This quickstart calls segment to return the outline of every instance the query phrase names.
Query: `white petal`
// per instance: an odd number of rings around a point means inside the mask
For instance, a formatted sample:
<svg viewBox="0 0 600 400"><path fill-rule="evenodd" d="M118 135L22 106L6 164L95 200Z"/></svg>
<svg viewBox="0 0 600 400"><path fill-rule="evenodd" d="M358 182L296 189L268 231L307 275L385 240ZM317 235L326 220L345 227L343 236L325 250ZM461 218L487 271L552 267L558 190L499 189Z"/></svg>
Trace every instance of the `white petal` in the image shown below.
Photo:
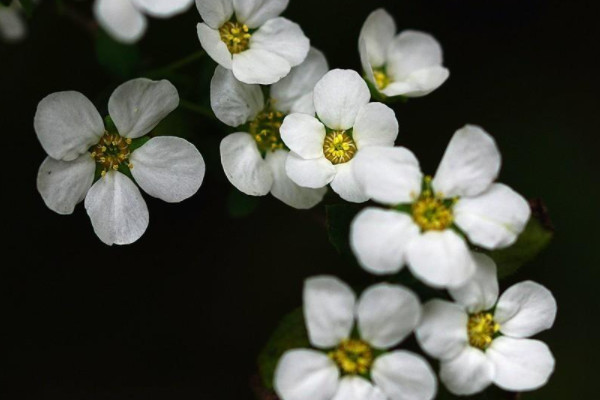
<svg viewBox="0 0 600 400"><path fill-rule="evenodd" d="M11 42L15 42L24 38L27 33L27 27L23 17L17 8L0 6L0 37L6 41Z"/></svg>
<svg viewBox="0 0 600 400"><path fill-rule="evenodd" d="M455 223L464 231L473 243L484 248L493 249L508 247L513 244L524 229L531 215L531 210L527 201L520 195L504 184L492 184L488 190L477 196L461 198L454 207Z"/></svg>
<svg viewBox="0 0 600 400"><path fill-rule="evenodd" d="M496 265L490 257L481 253L472 252L473 259L476 265L476 269L473 277L464 284L458 287L449 289L449 293L455 300L466 308L471 313L489 310L494 307L498 298L499 290Z"/></svg>
<svg viewBox="0 0 600 400"><path fill-rule="evenodd" d="M98 141L104 132L104 126L102 118L94 106L85 96L78 92L69 91L54 93L49 95L39 102L34 119L34 127L38 138L42 146L48 155L57 160L71 161L76 159Z"/></svg>
<svg viewBox="0 0 600 400"><path fill-rule="evenodd" d="M417 31L407 30L398 35L393 41L388 51L388 56L387 71L393 81L403 81L412 73L422 69L442 65L442 51L441 47L434 37L426 33Z"/></svg>
<svg viewBox="0 0 600 400"><path fill-rule="evenodd" d="M74 160L68 162L56 160L48 156L41 165L38 172L37 179L37 188L45 203L52 210L63 215L71 214L76 206L85 196L93 182L96 165L94 161L90 155L86 153Z"/></svg>
<svg viewBox="0 0 600 400"><path fill-rule="evenodd" d="M330 348L336 346L342 341L349 338L354 324L354 314L356 299L353 291L349 286L337 278L328 276L320 276L307 279L304 286L303 299L305 320L311 344L316 347L323 348Z"/></svg>
<svg viewBox="0 0 600 400"><path fill-rule="evenodd" d="M131 154L130 161L133 166L131 172L138 185L147 193L164 201L171 203L181 202L195 194L201 186L205 173L205 164L202 156L195 146L183 139L176 137L163 137L154 137Z"/></svg>
<svg viewBox="0 0 600 400"><path fill-rule="evenodd" d="M326 131L325 127L319 120L312 116L305 114L296 113L286 116L280 129L281 138L289 149L305 159L314 159L324 157L323 147L324 139L326 135Z"/></svg>
<svg viewBox="0 0 600 400"><path fill-rule="evenodd" d="M336 69L329 72L316 84L314 91L314 101L316 112L320 119L329 128L335 130L346 130L353 127L357 116L361 108L370 102L370 92L367 85L356 71Z"/></svg>
<svg viewBox="0 0 600 400"><path fill-rule="evenodd" d="M310 41L304 34L299 25L285 18L280 17L269 20L254 33L252 35L249 46L253 50L262 50L275 54L284 59L293 67L300 65L306 58L310 48Z"/></svg>
<svg viewBox="0 0 600 400"><path fill-rule="evenodd" d="M369 56L366 41L362 35L359 39L359 52L363 74L366 80L372 84L375 89L377 87L374 76L373 67L369 60Z"/></svg>
<svg viewBox="0 0 600 400"><path fill-rule="evenodd" d="M508 289L501 295L495 310L495 320L500 324L501 332L508 336L521 338L535 335L540 332L552 327L557 313L557 303L551 292L543 286L537 283L530 281L525 281L514 285Z"/></svg>
<svg viewBox="0 0 600 400"><path fill-rule="evenodd" d="M336 174L331 183L331 188L344 200L355 203L360 203L368 201L369 197L365 193L362 187L355 177L352 168L352 160L342 164L335 164Z"/></svg>
<svg viewBox="0 0 600 400"><path fill-rule="evenodd" d="M493 138L479 127L472 125L467 125L454 134L447 148L433 180L432 185L436 192L441 193L446 197L463 196L475 196L488 189L499 173L501 162L500 153Z"/></svg>
<svg viewBox="0 0 600 400"><path fill-rule="evenodd" d="M228 69L232 69L232 55L226 45L221 39L219 31L210 27L204 23L199 23L197 26L197 34L202 47L211 58L220 65Z"/></svg>
<svg viewBox="0 0 600 400"><path fill-rule="evenodd" d="M289 0L233 0L234 8L236 12L237 20L246 24L251 28L256 28L262 25L269 20L276 17L282 13L287 7Z"/></svg>
<svg viewBox="0 0 600 400"><path fill-rule="evenodd" d="M327 61L322 52L314 48L311 48L304 62L298 66L293 68L288 76L271 86L270 95L276 109L285 113L289 113L297 102L306 95L311 94L316 84L327 72L329 68ZM312 104L312 95L309 100Z"/></svg>
<svg viewBox="0 0 600 400"><path fill-rule="evenodd" d="M290 179L302 187L315 188L321 188L329 184L333 179L335 177L336 171L335 167L324 157L313 159L304 159L291 151L286 161L286 172Z"/></svg>
<svg viewBox="0 0 600 400"><path fill-rule="evenodd" d="M274 388L280 398L286 400L330 400L337 390L339 378L339 371L334 362L326 355L318 351L301 349L288 351L282 356L277 365L274 376Z"/></svg>
<svg viewBox="0 0 600 400"><path fill-rule="evenodd" d="M137 186L125 175L117 171L109 171L106 175L97 181L90 189L85 199L85 207L90 218L95 232L102 242L108 245L116 244L121 245L130 244L136 241L144 234L149 222L149 213L145 202Z"/></svg>
<svg viewBox="0 0 600 400"><path fill-rule="evenodd" d="M307 114L313 116L316 114L314 106L314 94L312 91L299 98L294 102L289 111L291 113L300 113Z"/></svg>
<svg viewBox="0 0 600 400"><path fill-rule="evenodd" d="M361 377L355 376L345 376L340 381L337 392L331 400L387 400L386 397L380 389L374 386L367 380Z"/></svg>
<svg viewBox="0 0 600 400"><path fill-rule="evenodd" d="M121 136L129 138L137 138L145 135L155 128L158 123L179 106L179 96L176 88L168 80L154 81L144 78L139 78L128 81L116 88L109 100L108 107L109 113Z"/></svg>
<svg viewBox="0 0 600 400"><path fill-rule="evenodd" d="M97 21L108 34L118 41L125 43L133 43L138 41L146 31L147 23L145 16L133 6L131 0L96 0L94 4L94 11Z"/></svg>
<svg viewBox="0 0 600 400"><path fill-rule="evenodd" d="M186 11L193 4L194 0L132 0L135 6L136 6L145 13L157 18L167 18Z"/></svg>
<svg viewBox="0 0 600 400"><path fill-rule="evenodd" d="M482 391L491 384L494 376L494 366L483 351L473 347L467 346L457 357L440 363L440 378L448 390L454 394L459 395L472 395Z"/></svg>
<svg viewBox="0 0 600 400"><path fill-rule="evenodd" d="M368 196L375 201L388 205L395 205L412 202L420 195L423 177L418 161L412 152L402 147L368 147L357 152L353 162L353 171L355 176Z"/></svg>
<svg viewBox="0 0 600 400"><path fill-rule="evenodd" d="M409 267L414 274L430 286L438 288L460 286L472 277L475 271L475 264L467 244L458 234L451 230L443 231L428 231L412 240L408 249L407 255Z"/></svg>
<svg viewBox="0 0 600 400"><path fill-rule="evenodd" d="M263 196L270 192L273 182L273 176L270 168L261 155L254 140L250 134L240 132L231 134L224 138L221 142L220 146L221 162L225 173L230 182L239 190L244 193L253 196Z"/></svg>
<svg viewBox="0 0 600 400"><path fill-rule="evenodd" d="M233 72L236 78L241 81L250 84L270 85L278 81L289 74L291 67L290 63L284 58L272 52L260 49L250 49L233 56L232 67Z"/></svg>
<svg viewBox="0 0 600 400"><path fill-rule="evenodd" d="M211 82L210 92L211 106L213 111L218 119L229 126L236 127L254 119L259 112L265 107L265 103L263 93L259 85L248 85L237 80L231 71L221 66L217 66Z"/></svg>
<svg viewBox="0 0 600 400"><path fill-rule="evenodd" d="M294 183L287 175L285 168L288 152L284 150L276 150L278 151L268 153L266 157L266 161L271 168L273 176L273 184L271 190L271 194L276 198L288 205L297 209L309 209L321 202L327 191L326 187L315 189L301 187Z"/></svg>
<svg viewBox="0 0 600 400"><path fill-rule="evenodd" d="M421 316L421 305L418 297L410 290L401 286L383 283L370 287L362 293L357 306L357 319L361 338L376 348L385 349L396 346L412 333L419 323Z"/></svg>
<svg viewBox="0 0 600 400"><path fill-rule="evenodd" d="M528 339L518 339L507 337L499 337L492 342L491 346L487 349L486 354L494 365L495 369L494 383L503 389L511 391L526 391L538 389L546 384L550 376L554 370L555 362L554 358L547 345L541 341Z"/></svg>
<svg viewBox="0 0 600 400"><path fill-rule="evenodd" d="M394 20L390 14L381 8L371 13L366 20L361 30L359 40L364 40L366 50L369 62L374 68L382 67L386 62L388 48L392 42L396 33L396 25Z"/></svg>
<svg viewBox="0 0 600 400"><path fill-rule="evenodd" d="M401 81L393 82L384 88L381 92L387 96L392 97L401 95L407 97L421 97L430 93L442 85L448 78L450 74L448 69L439 66L432 67L421 69L411 73Z"/></svg>
<svg viewBox="0 0 600 400"><path fill-rule="evenodd" d="M434 299L423 305L422 314L422 321L416 332L416 337L422 349L430 356L438 359L447 360L454 358L468 345L468 340L467 325L469 317L465 310L457 304L442 300Z"/></svg>
<svg viewBox="0 0 600 400"><path fill-rule="evenodd" d="M233 0L196 0L196 6L204 22L210 27L214 29L218 29L226 22L230 20L233 14Z"/></svg>
<svg viewBox="0 0 600 400"><path fill-rule="evenodd" d="M398 135L398 123L394 111L387 106L381 103L369 103L360 109L356 118L353 131L353 138L358 148L363 149L369 146L385 146L392 147Z"/></svg>
<svg viewBox="0 0 600 400"><path fill-rule="evenodd" d="M437 381L434 373L427 361L420 356L407 351L395 351L376 358L372 368L372 378L376 385L386 394L389 399L398 400L429 400L434 398L437 390Z"/></svg>
<svg viewBox="0 0 600 400"><path fill-rule="evenodd" d="M407 214L391 210L386 210L375 208L366 208L357 215L351 224L350 241L353 250L361 266L368 271L376 275L396 273L405 265L405 256L408 243L415 237L419 235L419 229Z"/></svg>

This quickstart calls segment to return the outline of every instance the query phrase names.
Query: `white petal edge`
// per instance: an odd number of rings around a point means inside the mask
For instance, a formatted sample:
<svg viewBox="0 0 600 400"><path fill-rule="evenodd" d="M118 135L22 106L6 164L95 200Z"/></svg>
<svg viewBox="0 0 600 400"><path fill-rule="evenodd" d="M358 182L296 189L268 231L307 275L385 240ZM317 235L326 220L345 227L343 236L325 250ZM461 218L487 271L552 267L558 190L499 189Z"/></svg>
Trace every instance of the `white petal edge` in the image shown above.
<svg viewBox="0 0 600 400"><path fill-rule="evenodd" d="M395 351L379 357L374 362L371 373L372 378L376 385L386 394L389 399L398 400L430 400L435 397L437 390L437 381L433 370L424 358L416 354L406 351Z"/></svg>
<svg viewBox="0 0 600 400"><path fill-rule="evenodd" d="M195 0L131 0L137 8L154 17L161 18L168 18L186 11L191 7Z"/></svg>
<svg viewBox="0 0 600 400"><path fill-rule="evenodd" d="M23 16L18 8L12 7L0 7L0 37L5 41L13 43L24 39L27 35L27 26Z"/></svg>
<svg viewBox="0 0 600 400"><path fill-rule="evenodd" d="M449 292L453 299L463 306L471 313L475 313L493 308L498 298L499 288L496 264L490 257L482 253L472 252L473 259L477 268L472 278L464 284L458 287L449 289Z"/></svg>
<svg viewBox="0 0 600 400"><path fill-rule="evenodd" d="M290 152L286 161L286 172L289 178L301 187L316 188L321 188L328 185L334 178L336 173L335 167L324 156L314 159L305 159L293 152Z"/></svg>
<svg viewBox="0 0 600 400"><path fill-rule="evenodd" d="M338 390L331 400L387 400L386 396L384 395L382 391L367 380L361 377L348 375L342 378L339 383Z"/></svg>
<svg viewBox="0 0 600 400"><path fill-rule="evenodd" d="M365 192L360 183L354 175L352 166L353 160L348 161L350 162L335 165L336 172L335 176L331 182L331 188L343 199L349 202L358 203L362 203L368 201L369 197Z"/></svg>
<svg viewBox="0 0 600 400"><path fill-rule="evenodd" d="M303 32L299 25L285 18L280 17L269 20L256 31L252 35L249 45L251 50L260 50L269 52L278 56L286 60L291 67L299 66L306 58L310 49L310 42Z"/></svg>
<svg viewBox="0 0 600 400"><path fill-rule="evenodd" d="M392 147L398 135L399 128L395 113L391 108L381 103L369 103L361 108L357 115L353 130L353 138L357 146L360 150L370 146L383 146Z"/></svg>
<svg viewBox="0 0 600 400"><path fill-rule="evenodd" d="M147 22L146 18L133 4L130 0L95 0L94 7L94 11L97 21L108 34L116 40L128 44L136 43L144 34L147 28Z"/></svg>
<svg viewBox="0 0 600 400"><path fill-rule="evenodd" d="M467 346L459 355L452 359L447 360L440 363L440 379L451 393L461 396L468 395L472 395L481 392L492 383L494 376L494 366L483 351L473 347Z"/></svg>
<svg viewBox="0 0 600 400"><path fill-rule="evenodd" d="M382 67L386 62L388 49L393 40L397 30L395 22L391 15L381 7L371 13L365 21L361 29L359 40L364 40L367 58L372 66L376 68Z"/></svg>
<svg viewBox="0 0 600 400"><path fill-rule="evenodd" d="M263 93L259 85L251 85L243 83L237 80L231 71L219 65L215 70L210 87L210 95L211 107L217 118L222 122L232 127L237 127L254 119L257 115L265 106L265 102Z"/></svg>
<svg viewBox="0 0 600 400"><path fill-rule="evenodd" d="M235 77L242 82L250 84L270 85L275 83L289 74L291 67L290 63L284 58L270 51L250 48L249 50L233 55L233 60L231 66Z"/></svg>
<svg viewBox="0 0 600 400"><path fill-rule="evenodd" d="M387 71L393 81L404 81L409 76L416 71L437 66L441 66L443 60L441 47L437 40L431 35L425 32L410 30L405 30L395 37L388 50L387 59Z"/></svg>
<svg viewBox="0 0 600 400"><path fill-rule="evenodd" d="M251 28L256 28L281 14L287 7L289 0L233 0L234 8L236 12L237 20L246 24Z"/></svg>
<svg viewBox="0 0 600 400"><path fill-rule="evenodd" d="M226 22L230 20L234 13L232 0L196 0L196 6L204 22L211 28L217 30Z"/></svg>
<svg viewBox="0 0 600 400"><path fill-rule="evenodd" d="M218 30L211 27L204 23L199 23L197 26L197 34L202 47L211 58L220 65L228 69L232 69L232 55L228 49L226 44L222 41Z"/></svg>
<svg viewBox="0 0 600 400"><path fill-rule="evenodd" d="M305 114L295 113L286 116L280 128L281 138L288 148L295 153L305 159L313 159L324 157L323 145L326 134L326 128L319 120L312 116Z"/></svg>

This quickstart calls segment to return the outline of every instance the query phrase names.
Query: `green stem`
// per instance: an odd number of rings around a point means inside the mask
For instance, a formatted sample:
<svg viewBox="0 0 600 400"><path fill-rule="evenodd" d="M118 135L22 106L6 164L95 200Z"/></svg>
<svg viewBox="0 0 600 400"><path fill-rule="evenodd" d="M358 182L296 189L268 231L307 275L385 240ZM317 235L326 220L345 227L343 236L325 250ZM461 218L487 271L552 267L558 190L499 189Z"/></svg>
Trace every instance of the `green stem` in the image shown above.
<svg viewBox="0 0 600 400"><path fill-rule="evenodd" d="M186 100L180 100L180 106L181 108L186 110L200 115L211 119L216 120L216 116L214 114L211 110L200 105Z"/></svg>
<svg viewBox="0 0 600 400"><path fill-rule="evenodd" d="M163 76L168 73L182 68L199 60L205 55L205 51L198 51L172 63L160 68L153 70L149 71L144 75L150 78Z"/></svg>

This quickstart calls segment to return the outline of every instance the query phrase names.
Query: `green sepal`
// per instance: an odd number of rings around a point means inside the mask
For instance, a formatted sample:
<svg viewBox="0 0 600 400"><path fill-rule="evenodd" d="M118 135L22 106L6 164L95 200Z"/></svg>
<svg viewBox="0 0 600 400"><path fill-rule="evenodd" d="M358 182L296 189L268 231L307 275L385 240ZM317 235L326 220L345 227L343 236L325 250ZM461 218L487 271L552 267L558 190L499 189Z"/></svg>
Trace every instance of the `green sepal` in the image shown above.
<svg viewBox="0 0 600 400"><path fill-rule="evenodd" d="M149 136L144 136L139 138L133 139L132 140L131 144L129 145L129 149L130 153L132 153L136 150L138 149L150 140L152 138Z"/></svg>
<svg viewBox="0 0 600 400"><path fill-rule="evenodd" d="M104 119L104 123L105 129L106 131L112 134L118 134L118 130L112 119L110 115L107 115Z"/></svg>

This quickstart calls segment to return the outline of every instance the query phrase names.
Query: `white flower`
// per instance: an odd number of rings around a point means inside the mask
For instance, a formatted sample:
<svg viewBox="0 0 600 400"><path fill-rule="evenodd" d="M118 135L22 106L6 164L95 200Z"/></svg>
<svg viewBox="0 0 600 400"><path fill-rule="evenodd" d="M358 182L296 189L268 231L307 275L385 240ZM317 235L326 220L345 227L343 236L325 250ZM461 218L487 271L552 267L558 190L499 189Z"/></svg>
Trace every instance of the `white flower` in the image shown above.
<svg viewBox="0 0 600 400"><path fill-rule="evenodd" d="M332 189L344 199L353 202L365 202L368 198L352 173L353 158L364 149L375 146L393 146L398 133L398 124L393 110L381 103L369 103L370 93L365 81L355 71L338 69L328 72L314 87L314 102L317 118L303 114L292 114L286 117L281 128L281 137L291 152L286 164L286 170L289 177L301 187L321 188L331 184Z"/></svg>
<svg viewBox="0 0 600 400"><path fill-rule="evenodd" d="M215 61L225 68L233 71L234 76L243 83L269 85L278 81L289 73L291 68L302 63L308 54L310 43L299 26L285 18L278 17L287 7L289 0L196 0L196 4L204 23L198 24L197 31L202 47Z"/></svg>
<svg viewBox="0 0 600 400"><path fill-rule="evenodd" d="M392 207L388 209L367 208L356 217L351 226L351 244L360 263L364 268L375 274L396 273L407 263L414 275L433 287L449 287L461 285L473 275L475 268L467 241L486 249L504 248L513 244L529 219L531 211L526 200L507 186L494 182L499 172L502 161L494 139L479 127L468 125L454 133L434 178L423 178L417 159L409 150L400 147L390 148L373 147L359 153L355 161L355 177L373 200ZM457 231L457 226L467 237Z"/></svg>
<svg viewBox="0 0 600 400"><path fill-rule="evenodd" d="M449 292L457 303L440 300L432 300L423 306L423 321L415 334L425 352L440 360L440 378L451 392L458 395L470 395L481 391L493 383L503 389L511 391L525 391L537 389L547 382L554 369L555 361L548 347L542 342L527 338L551 327L554 322L557 309L556 301L549 290L539 284L529 281L518 283L508 289L498 298L499 291L495 263L488 257L481 254L474 254L479 268L472 281Z"/></svg>
<svg viewBox="0 0 600 400"><path fill-rule="evenodd" d="M428 94L443 84L449 76L449 71L442 66L442 49L438 42L430 35L423 32L407 30L396 36L396 24L392 17L383 9L378 9L369 15L362 28L359 39L359 49L363 70L367 79L378 92L389 97L399 96L412 97L420 97Z"/></svg>
<svg viewBox="0 0 600 400"><path fill-rule="evenodd" d="M94 12L99 23L105 31L118 41L125 43L133 43L138 41L142 37L146 30L147 26L147 20L145 14L159 18L168 18L180 13L184 12L192 5L194 0L95 0L94 7Z"/></svg>
<svg viewBox="0 0 600 400"><path fill-rule="evenodd" d="M8 6L0 5L0 38L7 42L17 42L25 38L27 31L27 27L24 20L20 4L18 1L14 1Z"/></svg>
<svg viewBox="0 0 600 400"><path fill-rule="evenodd" d="M307 58L300 66L293 68L290 74L270 88L269 98L265 101L261 85L250 85L238 81L229 70L218 65L211 83L211 104L217 118L229 126L236 127L247 124L247 131L230 134L222 140L220 148L222 165L229 181L241 192L254 196L263 196L269 193L286 204L299 209L307 209L319 204L326 192L326 188L314 189L300 187L288 178L285 169L285 163L289 152L281 140L279 129L284 118L289 113L303 113L314 115L314 108L312 102L312 94L315 84L328 70L328 65L323 53L312 48Z"/></svg>
<svg viewBox="0 0 600 400"><path fill-rule="evenodd" d="M322 350L304 349L293 349L283 354L276 368L274 382L275 389L281 400L428 400L434 398L437 388L435 375L428 363L420 356L404 350L391 350L411 334L420 321L421 307L419 300L411 291L401 286L382 283L372 286L363 292L358 302L351 288L337 278L323 276L307 279L304 290L304 313L311 345Z"/></svg>
<svg viewBox="0 0 600 400"><path fill-rule="evenodd" d="M108 110L118 132L106 130L102 118L92 103L81 93L72 91L55 93L48 96L39 103L34 121L37 136L48 156L40 167L37 179L37 187L47 207L60 214L71 214L78 203L85 199L85 207L98 237L106 244L129 244L139 239L146 230L149 220L148 210L138 188L131 179L121 172L129 170L138 185L150 195L168 202L179 202L193 195L199 188L204 177L205 165L202 156L192 144L180 138L172 137L157 137L150 139L138 148L130 149L141 142L135 140L147 134L166 116L178 106L179 100L177 90L167 81L156 82L146 79L135 79L120 85L109 99ZM95 171L101 172L101 177L94 183Z"/></svg>

